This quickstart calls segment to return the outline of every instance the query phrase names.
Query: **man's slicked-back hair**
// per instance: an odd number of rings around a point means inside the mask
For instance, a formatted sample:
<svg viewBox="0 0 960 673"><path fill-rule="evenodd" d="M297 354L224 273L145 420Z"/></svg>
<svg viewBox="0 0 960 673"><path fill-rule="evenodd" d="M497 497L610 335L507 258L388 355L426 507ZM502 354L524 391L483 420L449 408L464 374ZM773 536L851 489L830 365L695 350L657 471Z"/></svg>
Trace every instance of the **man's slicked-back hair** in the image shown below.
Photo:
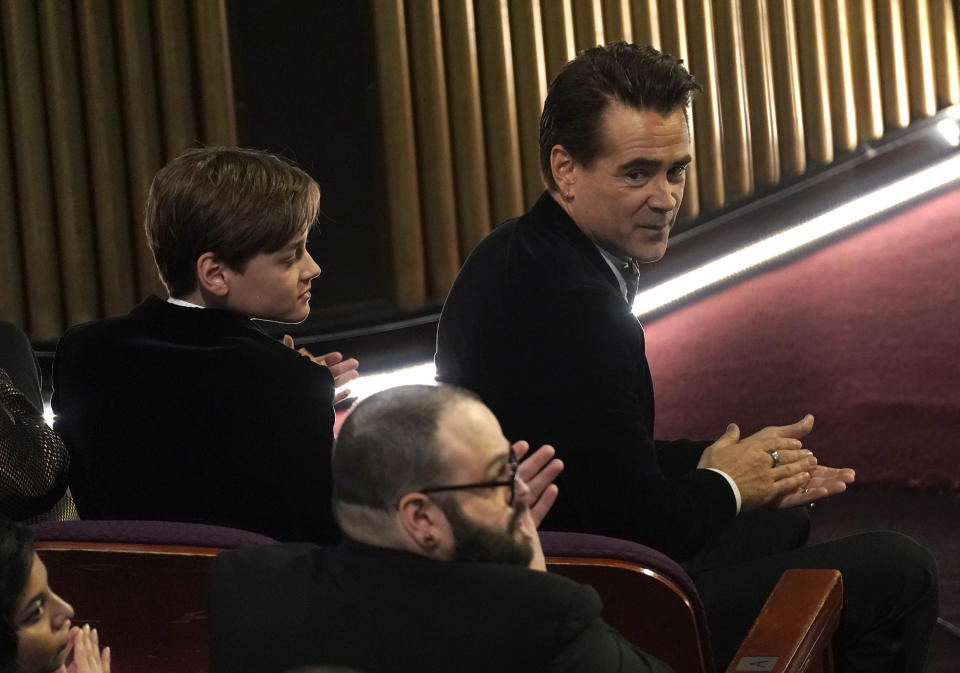
<svg viewBox="0 0 960 673"><path fill-rule="evenodd" d="M621 41L584 50L566 64L551 83L540 120L539 153L541 173L549 189L557 191L550 160L552 147L562 145L574 160L588 168L604 149L600 129L601 118L610 103L616 101L639 110L652 110L665 115L678 108L685 110L701 87L683 65L682 60L666 55L651 47L625 43Z"/></svg>
<svg viewBox="0 0 960 673"><path fill-rule="evenodd" d="M432 484L441 483L449 472L436 439L439 417L450 405L464 401L480 401L473 393L451 385L409 385L388 389L362 400L348 415L336 439L333 452L333 503L358 505L384 511L394 510L401 496Z"/></svg>
<svg viewBox="0 0 960 673"><path fill-rule="evenodd" d="M204 252L213 252L232 269L242 272L247 262L257 254L275 252L290 244L313 224L319 211L320 189L316 182L304 171L285 159L262 151L240 148L209 147L191 149L171 161L155 175L147 198L144 224L147 238L162 280L173 297L181 297L196 288L196 261Z"/></svg>

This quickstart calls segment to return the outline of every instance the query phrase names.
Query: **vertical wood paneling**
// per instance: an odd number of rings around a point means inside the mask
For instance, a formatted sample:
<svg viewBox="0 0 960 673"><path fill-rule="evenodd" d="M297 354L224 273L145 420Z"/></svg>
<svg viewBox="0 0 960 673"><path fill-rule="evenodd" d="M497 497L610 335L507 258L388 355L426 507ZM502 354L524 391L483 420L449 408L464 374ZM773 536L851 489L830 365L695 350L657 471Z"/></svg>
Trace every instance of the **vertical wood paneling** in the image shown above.
<svg viewBox="0 0 960 673"><path fill-rule="evenodd" d="M132 247L129 229L129 207L126 164L121 133L122 124L119 106L119 91L115 76L117 71L109 0L79 0L78 18L83 82L88 94L85 98L88 148L87 152L90 162L90 174L96 225L97 246L100 262L100 281L103 311L108 315L124 314L134 304L135 290L133 279Z"/></svg>
<svg viewBox="0 0 960 673"><path fill-rule="evenodd" d="M428 297L443 298L452 284L460 265L455 218L455 207L445 73L443 59L439 1L435 0L419 0L407 4L407 15L410 38L409 46L414 99L413 104L417 144L421 150L417 154L419 184L431 186L421 192L420 207L423 220L423 236L426 242L426 264Z"/></svg>
<svg viewBox="0 0 960 673"><path fill-rule="evenodd" d="M740 199L753 192L752 158L751 140L748 115L742 20L740 0L717 0L714 6L714 19L717 60L718 89L722 121L723 159L726 195L728 202Z"/></svg>
<svg viewBox="0 0 960 673"><path fill-rule="evenodd" d="M549 0L541 4L541 9L544 31L544 41L548 83L552 81L563 65L568 61L574 58L576 52L573 17L572 0Z"/></svg>
<svg viewBox="0 0 960 673"><path fill-rule="evenodd" d="M604 31L602 12L602 0L573 0L573 14L576 51L580 52L584 49L597 46L606 42Z"/></svg>
<svg viewBox="0 0 960 673"><path fill-rule="evenodd" d="M602 0L602 18L604 30L604 39L606 43L618 41L634 42L631 13L630 0Z"/></svg>
<svg viewBox="0 0 960 673"><path fill-rule="evenodd" d="M232 146L237 142L235 111L227 27L225 0L192 0L194 15L196 63L200 88L200 102L204 143Z"/></svg>
<svg viewBox="0 0 960 673"><path fill-rule="evenodd" d="M805 122L802 103L796 27L793 0L769 0L771 44L774 68L774 89L781 172L786 178L799 175L806 171L806 153L804 133Z"/></svg>
<svg viewBox="0 0 960 673"><path fill-rule="evenodd" d="M957 47L954 7L951 0L930 0L930 10L933 56L936 73L936 95L938 108L960 104L960 60Z"/></svg>
<svg viewBox="0 0 960 673"><path fill-rule="evenodd" d="M388 224L395 301L401 308L410 308L422 305L426 298L424 258L420 224L421 220L409 68L407 53L407 37L402 0L391 0L380 3L374 15L374 33L376 46L377 78L380 95L382 140L385 154L384 169L387 196Z"/></svg>
<svg viewBox="0 0 960 673"><path fill-rule="evenodd" d="M163 164L161 132L157 117L158 106L157 85L153 64L153 43L150 24L150 8L147 0L125 0L116 4L121 79L123 92L124 129L127 140L128 181L131 207L130 224L134 243L139 295L164 294L142 224L146 198L153 175Z"/></svg>
<svg viewBox="0 0 960 673"><path fill-rule="evenodd" d="M185 149L195 146L199 140L193 104L193 79L190 58L192 51L189 26L184 0L164 0L152 2L156 40L155 44L162 118L165 159L170 159L182 153Z"/></svg>
<svg viewBox="0 0 960 673"><path fill-rule="evenodd" d="M74 26L71 4L56 0L43 0L38 6L47 99L50 103L47 109L59 249L59 263L64 281L62 286L66 323L70 325L94 319L100 315L96 261L93 243L95 239L87 168L85 138Z"/></svg>
<svg viewBox="0 0 960 673"><path fill-rule="evenodd" d="M742 7L744 41L750 130L754 178L755 187L766 188L777 184L780 179L780 170L773 73L767 0L748 0Z"/></svg>
<svg viewBox="0 0 960 673"><path fill-rule="evenodd" d="M936 88L933 64L929 13L926 0L903 0L904 29L906 41L908 83L910 110L913 118L923 118L936 114Z"/></svg>
<svg viewBox="0 0 960 673"><path fill-rule="evenodd" d="M834 152L826 51L826 39L823 4L821 0L805 0L796 4L798 34L806 37L800 44L801 97L804 113L807 154L810 163L818 165L827 165L833 160Z"/></svg>
<svg viewBox="0 0 960 673"><path fill-rule="evenodd" d="M17 216L11 137L6 105L0 103L0 317L21 327L26 328L23 276L20 257L21 246ZM6 88L5 66L6 54L0 48L0 101L4 101Z"/></svg>
<svg viewBox="0 0 960 673"><path fill-rule="evenodd" d="M725 190L721 119L713 25L713 3L709 0L687 0L684 7L688 31L689 68L703 88L696 104L693 117L696 147L699 202L700 208L705 211L717 209L725 204Z"/></svg>
<svg viewBox="0 0 960 673"><path fill-rule="evenodd" d="M960 59L957 55L957 26L951 0L930 0L930 29L933 39L933 59L937 80L937 108L960 104Z"/></svg>
<svg viewBox="0 0 960 673"><path fill-rule="evenodd" d="M851 41L862 39L860 33L852 33L846 9L846 2L840 0L825 2L825 39L827 48L828 74L833 144L836 152L850 152L856 148L858 141L851 57Z"/></svg>
<svg viewBox="0 0 960 673"><path fill-rule="evenodd" d="M511 40L508 15L507 0L490 1L476 3L476 19L479 38L479 57L485 130L486 153L490 160L488 179L491 195L491 212L496 223L518 215L523 212L523 199Z"/></svg>
<svg viewBox="0 0 960 673"><path fill-rule="evenodd" d="M489 189L486 174L486 155L484 146L473 0L444 0L441 7L447 80L447 89L451 132L460 258L464 259L489 230L492 225L488 198Z"/></svg>
<svg viewBox="0 0 960 673"><path fill-rule="evenodd" d="M3 23L9 103L20 222L20 228L26 286L28 325L33 338L47 339L57 336L62 328L61 300L52 199L52 182L48 165L49 145L43 118L37 111L45 109L39 53L37 20L34 0L4 0L0 5L0 17Z"/></svg>
<svg viewBox="0 0 960 673"><path fill-rule="evenodd" d="M904 128L909 124L910 114L906 64L904 50L903 15L900 0L887 0L876 5L880 62L881 95L883 106L885 127Z"/></svg>
<svg viewBox="0 0 960 673"><path fill-rule="evenodd" d="M661 51L660 22L657 0L633 0L631 4L632 26L633 39L638 44L652 46Z"/></svg>
<svg viewBox="0 0 960 673"><path fill-rule="evenodd" d="M539 129L539 119L547 89L542 22L540 11L540 0L511 0L509 8L517 98L518 129L523 181L524 203L530 206L544 189L539 167L538 153Z"/></svg>
<svg viewBox="0 0 960 673"><path fill-rule="evenodd" d="M874 140L883 136L883 112L880 89L879 66L877 48L877 31L873 0L847 0L848 22L850 35L851 57L858 136L864 141Z"/></svg>
<svg viewBox="0 0 960 673"><path fill-rule="evenodd" d="M658 31L660 36L662 51L684 61L686 68L691 69L688 51L686 17L683 0L659 0L656 9L659 19ZM680 230L685 222L697 216L700 212L699 185L698 175L700 168L700 157L696 150L695 119L699 113L701 102L695 102L692 106L691 115L688 115L688 129L691 135L691 146L694 151L694 162L688 166L684 196L679 215L681 221L676 226L675 232Z"/></svg>

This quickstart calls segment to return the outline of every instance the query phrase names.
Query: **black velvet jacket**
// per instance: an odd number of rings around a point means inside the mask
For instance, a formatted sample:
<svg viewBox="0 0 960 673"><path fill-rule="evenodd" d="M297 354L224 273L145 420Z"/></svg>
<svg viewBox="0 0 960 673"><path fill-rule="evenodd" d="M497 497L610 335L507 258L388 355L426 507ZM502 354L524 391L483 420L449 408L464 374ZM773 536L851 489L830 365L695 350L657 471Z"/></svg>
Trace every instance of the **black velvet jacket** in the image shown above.
<svg viewBox="0 0 960 673"><path fill-rule="evenodd" d="M212 661L214 673L281 673L306 664L344 666L368 673L670 673L666 664L637 651L600 619L601 601L592 588L549 573L499 563L440 562L412 554L349 543L323 550L312 545L296 544L222 552L214 562L208 581L208 609Z"/></svg>
<svg viewBox="0 0 960 673"><path fill-rule="evenodd" d="M329 372L264 334L252 321L226 311L180 307L151 296L127 315L75 326L61 338L53 368L55 426L71 455L70 485L81 517L201 521L253 530L285 540L333 541L339 538L330 509L333 381Z"/></svg>
<svg viewBox="0 0 960 673"><path fill-rule="evenodd" d="M642 327L627 305L611 269L595 246L546 192L526 215L501 224L476 247L462 268L444 305L439 327L436 360L439 379L474 390L497 415L509 440L527 439L533 448L545 443L552 443L567 466L559 480L560 496L543 527L550 529L582 530L638 540L681 560L696 554L736 515L734 495L725 479L715 472L695 469L706 442L654 442L654 398Z"/></svg>

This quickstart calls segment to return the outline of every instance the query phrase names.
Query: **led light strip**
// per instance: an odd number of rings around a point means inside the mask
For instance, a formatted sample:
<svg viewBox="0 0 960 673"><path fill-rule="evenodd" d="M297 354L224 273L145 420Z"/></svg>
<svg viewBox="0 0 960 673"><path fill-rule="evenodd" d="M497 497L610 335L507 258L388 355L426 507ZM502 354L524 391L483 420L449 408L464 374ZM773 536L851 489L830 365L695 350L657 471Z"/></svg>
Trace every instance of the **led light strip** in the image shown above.
<svg viewBox="0 0 960 673"><path fill-rule="evenodd" d="M702 289L743 272L840 230L866 220L894 207L960 179L960 154L950 158L867 194L794 227L717 259L638 294L633 305L634 314L640 317Z"/></svg>

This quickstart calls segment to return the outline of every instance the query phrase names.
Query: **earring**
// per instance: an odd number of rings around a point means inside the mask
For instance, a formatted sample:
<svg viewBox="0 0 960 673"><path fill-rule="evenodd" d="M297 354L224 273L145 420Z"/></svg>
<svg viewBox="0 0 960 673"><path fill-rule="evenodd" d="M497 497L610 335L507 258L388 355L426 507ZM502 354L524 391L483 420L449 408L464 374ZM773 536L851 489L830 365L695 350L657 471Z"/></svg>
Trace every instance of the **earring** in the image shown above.
<svg viewBox="0 0 960 673"><path fill-rule="evenodd" d="M573 202L575 198L573 194L568 192L568 193L564 194L564 200L568 202Z"/></svg>
<svg viewBox="0 0 960 673"><path fill-rule="evenodd" d="M423 541L424 546L429 547L427 548L432 548L436 546L436 540L432 534L429 533L424 536Z"/></svg>

